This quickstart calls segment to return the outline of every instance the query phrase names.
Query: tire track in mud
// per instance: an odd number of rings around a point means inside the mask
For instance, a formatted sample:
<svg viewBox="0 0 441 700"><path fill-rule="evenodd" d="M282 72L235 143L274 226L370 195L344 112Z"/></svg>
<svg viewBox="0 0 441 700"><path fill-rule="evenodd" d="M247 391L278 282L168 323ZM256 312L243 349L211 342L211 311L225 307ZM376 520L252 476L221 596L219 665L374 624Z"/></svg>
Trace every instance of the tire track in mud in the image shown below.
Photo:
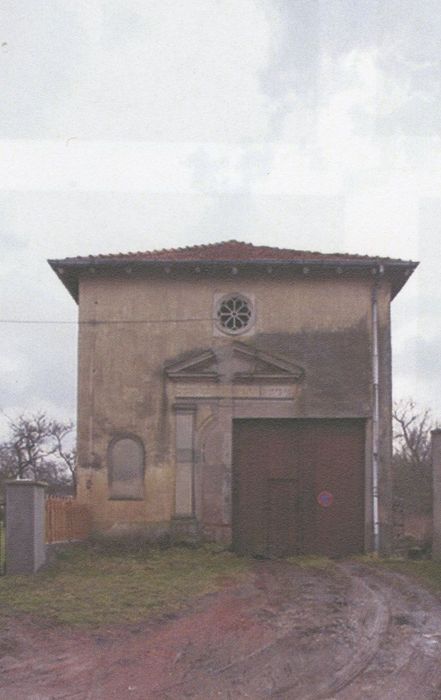
<svg viewBox="0 0 441 700"><path fill-rule="evenodd" d="M346 599L347 607L345 619L338 619L340 633L349 628L352 633L350 654L338 654L340 640L329 637L329 628L322 617L322 640L316 627L302 626L288 630L269 644L223 666L215 665L201 670L195 663L190 670L192 677L155 694L154 698L172 700L187 697L197 700L216 698L238 700L244 698L275 698L283 700L426 700L441 700L441 602L406 576L354 562L336 564L336 569L347 581ZM267 594L277 595L277 587L270 580L273 575L280 580L280 572L267 573ZM296 615L306 600L299 596L292 607L291 622L295 622ZM313 592L318 604L324 592L323 579ZM278 600L278 617L286 615L287 610ZM304 634L311 643L305 645ZM307 613L314 615L313 606ZM292 569L293 577L299 572Z"/></svg>
<svg viewBox="0 0 441 700"><path fill-rule="evenodd" d="M185 678L180 683L164 688L154 697L168 699L182 697L201 698L246 698L271 697L284 699L313 700L328 698L346 686L366 668L377 653L389 625L389 609L382 593L366 585L363 580L340 567L334 567L328 572L310 572L309 592L290 589L290 581L305 575L295 567L290 567L279 562L272 562L264 567L260 587L267 595L267 607L272 605L274 612L274 626L282 626L282 634L275 635L270 643L224 665L214 663L204 669L195 657L190 664L191 679ZM345 601L340 595L345 590Z"/></svg>
<svg viewBox="0 0 441 700"><path fill-rule="evenodd" d="M347 664L336 670L332 679L322 683L308 691L304 692L299 700L325 700L346 687L366 669L378 652L390 623L390 613L388 604L384 595L367 584L359 577L355 577L347 567L339 566L340 570L351 577L355 595L366 607L362 614L363 630L356 642L357 649L352 658ZM287 686L272 693L272 697L282 698L286 700L292 697L293 686Z"/></svg>
<svg viewBox="0 0 441 700"><path fill-rule="evenodd" d="M409 576L355 562L346 562L338 565L338 569L349 577L365 604L370 599L368 617L373 614L368 627L359 638L354 647L356 651L350 661L340 668L336 667L331 680L313 684L302 693L298 683L279 688L268 695L286 700L385 700L441 700L441 601Z"/></svg>
<svg viewBox="0 0 441 700"><path fill-rule="evenodd" d="M363 578L368 586L382 594L390 610L390 623L376 653L369 664L348 684L340 689L339 693L335 695L335 700L354 700L360 698L369 700L441 700L441 601L408 576L377 567L368 566L353 562L349 562L343 565L348 574Z"/></svg>

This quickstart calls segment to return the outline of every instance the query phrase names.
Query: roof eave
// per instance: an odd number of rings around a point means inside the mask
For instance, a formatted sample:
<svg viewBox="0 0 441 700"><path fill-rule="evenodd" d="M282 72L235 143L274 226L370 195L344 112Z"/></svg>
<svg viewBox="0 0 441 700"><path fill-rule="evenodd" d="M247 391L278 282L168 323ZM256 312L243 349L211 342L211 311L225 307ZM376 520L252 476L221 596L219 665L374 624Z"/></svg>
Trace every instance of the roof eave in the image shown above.
<svg viewBox="0 0 441 700"><path fill-rule="evenodd" d="M59 260L47 260L48 263L54 272L63 284L76 303L78 303L78 276L72 266L65 274L64 269L65 265L62 265L63 261Z"/></svg>
<svg viewBox="0 0 441 700"><path fill-rule="evenodd" d="M391 276L392 285L392 298L394 298L419 264L418 262L398 260L385 260L381 258L374 258L367 260L353 260L304 258L293 260L258 259L254 260L235 259L205 260L198 259L178 260L104 259L91 257L90 259L49 259L48 263L64 285L74 300L78 303L78 280L80 272L91 271L96 269L105 270L130 269L134 271L143 269L168 268L175 270L182 270L197 266L201 268L212 268L229 266L246 269L262 267L283 268L306 268L313 269L370 270L374 273Z"/></svg>

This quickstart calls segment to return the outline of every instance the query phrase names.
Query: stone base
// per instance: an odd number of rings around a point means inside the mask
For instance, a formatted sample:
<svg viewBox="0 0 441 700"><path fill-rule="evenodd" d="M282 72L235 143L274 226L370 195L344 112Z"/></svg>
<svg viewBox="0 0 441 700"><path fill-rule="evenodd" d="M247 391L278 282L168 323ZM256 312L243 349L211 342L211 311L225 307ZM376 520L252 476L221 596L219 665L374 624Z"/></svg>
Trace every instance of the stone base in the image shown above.
<svg viewBox="0 0 441 700"><path fill-rule="evenodd" d="M172 542L175 544L183 543L188 544L197 544L201 542L201 535L199 525L195 517L176 517L171 520L170 527Z"/></svg>
<svg viewBox="0 0 441 700"><path fill-rule="evenodd" d="M231 526L227 525L201 525L201 532L203 540L207 542L214 542L226 546L231 546L232 542L232 530Z"/></svg>
<svg viewBox="0 0 441 700"><path fill-rule="evenodd" d="M104 542L107 540L131 546L141 545L143 543L162 546L169 544L185 544L194 545L212 542L226 546L231 546L231 525L205 525L201 523L194 517L178 516L168 521L139 524L118 522L107 528L100 527L91 533L91 539Z"/></svg>
<svg viewBox="0 0 441 700"><path fill-rule="evenodd" d="M95 528L90 535L90 540L104 543L108 542L124 546L126 545L128 549L146 544L150 544L154 546L169 546L171 539L170 526L169 522L155 522L142 524L136 523L128 523L118 522L110 527L106 527Z"/></svg>

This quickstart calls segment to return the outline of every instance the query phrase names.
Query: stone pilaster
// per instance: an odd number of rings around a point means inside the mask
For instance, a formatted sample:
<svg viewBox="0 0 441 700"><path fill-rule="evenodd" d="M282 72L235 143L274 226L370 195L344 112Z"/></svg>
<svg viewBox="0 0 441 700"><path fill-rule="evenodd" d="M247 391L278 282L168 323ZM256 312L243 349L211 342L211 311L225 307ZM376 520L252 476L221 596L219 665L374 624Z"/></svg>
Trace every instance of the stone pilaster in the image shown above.
<svg viewBox="0 0 441 700"><path fill-rule="evenodd" d="M193 539L197 534L197 525L195 515L194 455L194 429L196 405L183 402L174 404L176 424L176 471L175 494L175 511L172 526L175 539Z"/></svg>

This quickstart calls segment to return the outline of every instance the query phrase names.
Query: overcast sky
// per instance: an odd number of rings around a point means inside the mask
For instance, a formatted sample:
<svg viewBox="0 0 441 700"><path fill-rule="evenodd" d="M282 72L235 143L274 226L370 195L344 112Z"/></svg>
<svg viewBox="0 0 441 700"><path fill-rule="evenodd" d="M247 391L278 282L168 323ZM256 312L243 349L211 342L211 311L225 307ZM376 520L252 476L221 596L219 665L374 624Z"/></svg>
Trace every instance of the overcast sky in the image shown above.
<svg viewBox="0 0 441 700"><path fill-rule="evenodd" d="M44 0L3 0L0 12L0 171L1 303L0 408L8 415L43 409L56 418L75 417L76 385L76 305L46 263L47 258L180 246L231 239L300 249L380 255L422 261L418 269L393 303L394 398L413 397L441 420L441 285L440 281L441 195L441 16L439 0Z"/></svg>

